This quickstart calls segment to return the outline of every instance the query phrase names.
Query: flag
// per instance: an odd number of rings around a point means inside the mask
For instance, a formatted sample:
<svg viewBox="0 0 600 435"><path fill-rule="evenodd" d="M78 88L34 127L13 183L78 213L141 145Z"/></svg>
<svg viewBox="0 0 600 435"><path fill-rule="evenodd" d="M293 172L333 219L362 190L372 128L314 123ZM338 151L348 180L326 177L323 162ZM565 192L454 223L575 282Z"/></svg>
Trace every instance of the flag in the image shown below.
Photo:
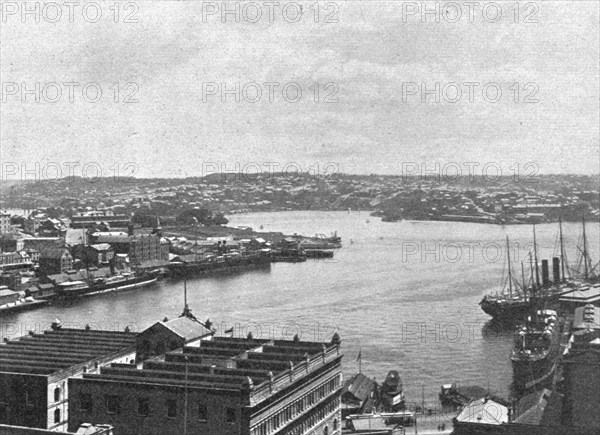
<svg viewBox="0 0 600 435"><path fill-rule="evenodd" d="M359 350L359 351L356 361L361 361L362 357L362 350Z"/></svg>
<svg viewBox="0 0 600 435"><path fill-rule="evenodd" d="M228 329L223 332L227 335L229 334L233 335L234 329L233 327L232 327Z"/></svg>

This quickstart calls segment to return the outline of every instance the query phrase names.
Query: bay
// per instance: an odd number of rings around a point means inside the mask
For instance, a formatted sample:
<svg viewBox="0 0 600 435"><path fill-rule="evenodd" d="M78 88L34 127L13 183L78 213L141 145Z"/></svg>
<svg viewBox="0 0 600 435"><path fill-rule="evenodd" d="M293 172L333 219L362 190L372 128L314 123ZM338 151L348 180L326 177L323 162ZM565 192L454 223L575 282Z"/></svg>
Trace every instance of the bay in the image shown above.
<svg viewBox="0 0 600 435"><path fill-rule="evenodd" d="M288 212L237 214L229 217L231 226L246 225L259 229L307 235L339 233L344 243L333 259L310 260L304 263L274 263L270 269L217 277L194 278L188 281L188 302L199 319L211 319L219 334L233 326L235 336L246 336L250 331L255 338L292 339L296 334L303 340L329 341L335 331L341 336L344 356L344 376L350 376L358 371L357 355L361 352L363 373L382 382L389 370L398 370L402 378L407 400L421 402L422 390L427 401L436 401L440 385L449 382L487 387L496 394L508 396L512 373L509 358L513 342L512 331L494 329L478 304L486 293L500 291L506 266L505 237L509 235L511 262L515 275L521 278L521 261L528 268L532 234L531 226L501 226L454 222L412 222L386 223L363 212L292 211ZM57 317L67 326L83 327L87 324L97 328L142 330L160 319L177 317L183 309L183 285L182 281L164 280L153 287L77 300L69 306L53 305L34 311L2 316L2 338L13 338L34 330L42 331ZM558 255L558 224L536 225L540 260ZM563 228L568 259L574 264L582 225L565 222ZM597 222L586 226L592 259L598 260L600 226Z"/></svg>

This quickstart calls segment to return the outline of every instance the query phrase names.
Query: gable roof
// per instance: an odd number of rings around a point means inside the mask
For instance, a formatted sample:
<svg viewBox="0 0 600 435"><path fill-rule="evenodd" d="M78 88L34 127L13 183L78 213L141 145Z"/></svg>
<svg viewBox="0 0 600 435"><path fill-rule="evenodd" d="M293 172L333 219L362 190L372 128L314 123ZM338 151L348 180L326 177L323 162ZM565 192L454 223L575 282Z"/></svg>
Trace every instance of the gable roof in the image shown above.
<svg viewBox="0 0 600 435"><path fill-rule="evenodd" d="M160 325L170 330L180 337L187 341L213 334L213 331L209 330L201 323L188 317L178 317L178 318L166 321L167 322L158 322L149 329L157 325Z"/></svg>
<svg viewBox="0 0 600 435"><path fill-rule="evenodd" d="M348 380L345 384L343 394L349 393L362 402L367 399L376 386L376 383L361 373L358 373Z"/></svg>

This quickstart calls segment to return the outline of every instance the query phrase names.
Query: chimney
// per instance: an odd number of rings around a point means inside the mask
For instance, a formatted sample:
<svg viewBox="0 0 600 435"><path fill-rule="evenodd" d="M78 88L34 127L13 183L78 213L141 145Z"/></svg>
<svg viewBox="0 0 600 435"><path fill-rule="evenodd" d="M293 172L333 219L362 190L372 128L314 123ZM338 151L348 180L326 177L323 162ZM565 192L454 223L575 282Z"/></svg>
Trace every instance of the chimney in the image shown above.
<svg viewBox="0 0 600 435"><path fill-rule="evenodd" d="M544 259L543 261L542 259L542 285L545 287L549 285L549 267L548 260Z"/></svg>
<svg viewBox="0 0 600 435"><path fill-rule="evenodd" d="M553 279L554 283L559 283L561 278L560 277L560 259L557 257L553 257L552 261L553 263Z"/></svg>

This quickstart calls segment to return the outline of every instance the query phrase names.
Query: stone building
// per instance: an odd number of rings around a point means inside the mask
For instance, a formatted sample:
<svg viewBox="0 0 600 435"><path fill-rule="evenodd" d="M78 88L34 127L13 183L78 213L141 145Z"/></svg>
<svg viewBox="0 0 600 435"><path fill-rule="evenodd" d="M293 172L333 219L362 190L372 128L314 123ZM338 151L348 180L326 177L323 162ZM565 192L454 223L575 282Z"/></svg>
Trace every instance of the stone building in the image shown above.
<svg viewBox="0 0 600 435"><path fill-rule="evenodd" d="M213 337L209 340L201 340L198 346L189 346L168 352L163 357L146 360L141 367L134 365L113 365L102 369L100 374L88 374L69 380L70 402L69 428L76 428L84 421L94 424L101 421L114 426L115 435L176 435L198 433L214 435L236 434L245 435L304 434L341 435L341 358L339 338L327 343Z"/></svg>
<svg viewBox="0 0 600 435"><path fill-rule="evenodd" d="M98 373L101 367L114 363L129 363L135 359L135 333L125 332L59 328L55 324L55 329L45 331L41 334L32 334L0 344L0 424L61 431L66 431L69 414L69 391L67 379L73 377L79 377L86 373ZM75 431L80 427L76 425Z"/></svg>

